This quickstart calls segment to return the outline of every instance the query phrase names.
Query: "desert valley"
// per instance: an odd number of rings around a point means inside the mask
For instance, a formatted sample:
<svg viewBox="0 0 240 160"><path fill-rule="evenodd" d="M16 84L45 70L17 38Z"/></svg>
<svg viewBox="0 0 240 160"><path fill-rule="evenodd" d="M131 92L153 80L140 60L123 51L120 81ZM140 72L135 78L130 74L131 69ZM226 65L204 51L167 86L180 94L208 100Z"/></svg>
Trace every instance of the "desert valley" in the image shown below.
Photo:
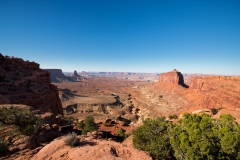
<svg viewBox="0 0 240 160"><path fill-rule="evenodd" d="M40 69L38 63L25 61L19 58L0 55L0 103L1 110L0 114L1 130L1 159L102 159L151 159L155 157L150 154L139 150L133 147L132 136L133 132L149 118L154 119L161 116L165 116L167 122L171 122L175 123L181 120L184 113L191 113L201 115L208 115L213 118L218 118L223 114L231 114L240 123L240 76L220 76L193 74L183 74L179 71L175 69L171 71L159 74L155 73L136 73L114 72L98 72L92 73L75 71L70 74L64 74L61 69ZM11 116L20 123L18 118L23 118L25 113L42 118L42 123L37 130L33 129L33 133L19 136L16 132L14 128L15 123L10 123ZM80 140L76 147L70 147L64 144L64 139L66 135L75 132ZM96 131L86 132L86 135L82 135L84 127L79 124L85 123L89 117L93 118L96 125ZM23 112L19 113L15 110L11 111L13 108L30 110L32 112ZM3 151L5 143L11 143L7 151ZM172 159L171 155L168 159Z"/></svg>

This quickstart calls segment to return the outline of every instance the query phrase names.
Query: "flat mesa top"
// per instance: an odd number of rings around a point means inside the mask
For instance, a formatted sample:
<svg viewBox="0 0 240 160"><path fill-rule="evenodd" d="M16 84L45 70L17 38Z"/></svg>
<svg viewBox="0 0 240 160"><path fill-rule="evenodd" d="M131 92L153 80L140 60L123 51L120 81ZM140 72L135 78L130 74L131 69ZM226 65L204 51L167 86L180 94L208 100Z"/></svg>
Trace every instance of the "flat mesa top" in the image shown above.
<svg viewBox="0 0 240 160"><path fill-rule="evenodd" d="M77 103L92 104L111 104L117 101L116 100L113 96L91 96L93 97L89 96L91 97L77 97L73 100Z"/></svg>

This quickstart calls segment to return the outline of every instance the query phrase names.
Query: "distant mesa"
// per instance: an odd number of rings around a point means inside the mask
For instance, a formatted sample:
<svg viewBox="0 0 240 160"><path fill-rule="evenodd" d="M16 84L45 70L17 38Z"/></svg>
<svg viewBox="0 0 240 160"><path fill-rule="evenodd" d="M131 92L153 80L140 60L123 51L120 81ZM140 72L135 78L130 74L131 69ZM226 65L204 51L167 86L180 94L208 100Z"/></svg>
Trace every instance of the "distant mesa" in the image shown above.
<svg viewBox="0 0 240 160"><path fill-rule="evenodd" d="M71 76L81 76L79 75L78 74L76 70L75 69L74 72Z"/></svg>
<svg viewBox="0 0 240 160"><path fill-rule="evenodd" d="M63 74L61 69L44 69L44 70L49 72L50 74L50 79L51 83L68 82L74 82L74 80L69 77L68 77Z"/></svg>
<svg viewBox="0 0 240 160"><path fill-rule="evenodd" d="M180 85L186 88L189 88L187 87L189 86L185 85L183 75L180 73L182 72L180 72L175 69L174 70L169 72L163 73L160 74L159 81L160 82L168 83L173 84Z"/></svg>
<svg viewBox="0 0 240 160"><path fill-rule="evenodd" d="M71 75L70 76L71 79L75 81L83 81L88 79L84 77L79 75L78 74L76 70L73 71L75 72Z"/></svg>
<svg viewBox="0 0 240 160"><path fill-rule="evenodd" d="M68 82L76 82L86 80L86 78L77 74L77 73L76 69L73 74L69 76L64 75L61 69L43 69L46 71L50 72L50 77L51 83L55 83Z"/></svg>
<svg viewBox="0 0 240 160"><path fill-rule="evenodd" d="M88 76L88 73L85 71L83 71L79 74L82 76Z"/></svg>

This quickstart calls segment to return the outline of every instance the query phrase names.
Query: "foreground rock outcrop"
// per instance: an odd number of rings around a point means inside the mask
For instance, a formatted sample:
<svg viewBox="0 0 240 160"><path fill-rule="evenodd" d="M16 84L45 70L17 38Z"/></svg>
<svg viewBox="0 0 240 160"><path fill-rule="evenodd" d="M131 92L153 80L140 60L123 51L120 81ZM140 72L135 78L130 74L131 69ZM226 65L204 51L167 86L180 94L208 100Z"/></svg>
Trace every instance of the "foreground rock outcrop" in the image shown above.
<svg viewBox="0 0 240 160"><path fill-rule="evenodd" d="M28 105L32 107L36 110L40 110L42 112L51 112L57 114L63 114L62 104L59 98L59 94L56 86L55 86L50 83L50 73L39 68L39 64L33 62L25 61L20 58L11 58L7 56L3 57L0 53L0 104L23 104Z"/></svg>
<svg viewBox="0 0 240 160"><path fill-rule="evenodd" d="M111 141L93 139L89 137L87 137L79 136L80 140L80 142L77 147L72 148L64 144L64 138L66 137L61 137L55 140L40 150L32 159L33 160L40 160L38 159L46 160L48 159L55 160L59 159L66 160L85 159L88 160L92 159L96 160L100 159L109 160L139 160L137 159L146 160L151 160L152 158L145 152L136 149L130 146Z"/></svg>

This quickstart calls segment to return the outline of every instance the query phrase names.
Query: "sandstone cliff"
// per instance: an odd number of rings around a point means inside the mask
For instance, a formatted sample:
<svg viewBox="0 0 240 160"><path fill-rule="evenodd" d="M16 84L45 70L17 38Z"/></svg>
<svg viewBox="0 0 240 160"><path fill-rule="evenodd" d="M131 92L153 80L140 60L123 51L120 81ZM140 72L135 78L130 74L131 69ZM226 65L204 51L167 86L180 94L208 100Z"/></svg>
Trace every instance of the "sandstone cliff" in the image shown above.
<svg viewBox="0 0 240 160"><path fill-rule="evenodd" d="M215 107L219 108L239 108L240 106L240 81L240 77L234 76L203 76L201 77L196 77L192 78L190 85L190 88L194 90L203 94L204 94L204 98L202 104L204 108L211 108Z"/></svg>
<svg viewBox="0 0 240 160"><path fill-rule="evenodd" d="M11 58L7 56L3 57L0 53L0 104L23 104L28 105L32 107L37 110L44 112L51 112L57 114L63 114L62 105L59 96L58 92L57 87L50 83L50 73L39 68L39 64L33 62L25 61L20 58Z"/></svg>
<svg viewBox="0 0 240 160"><path fill-rule="evenodd" d="M213 116L218 116L223 113L230 113L236 118L239 123L240 121L239 109L240 107L240 77L236 76L199 76L191 77L191 81L188 89L174 84L178 84L178 78L176 73L169 72L159 76L161 77L159 81L153 85L159 91L155 95L159 95L163 98L157 99L157 96L150 98L152 99L156 99L156 104L158 101L159 105L161 101L166 102L166 106L171 109L171 115L173 112L178 113L190 112L201 111L206 111L206 109L211 110L217 114ZM163 107L162 103L160 106ZM153 91L150 92L153 93Z"/></svg>
<svg viewBox="0 0 240 160"><path fill-rule="evenodd" d="M165 73L161 73L160 76L159 81L160 83L164 82L174 84L180 85L184 85L184 81L183 76L180 71L179 73L175 68L173 71Z"/></svg>

